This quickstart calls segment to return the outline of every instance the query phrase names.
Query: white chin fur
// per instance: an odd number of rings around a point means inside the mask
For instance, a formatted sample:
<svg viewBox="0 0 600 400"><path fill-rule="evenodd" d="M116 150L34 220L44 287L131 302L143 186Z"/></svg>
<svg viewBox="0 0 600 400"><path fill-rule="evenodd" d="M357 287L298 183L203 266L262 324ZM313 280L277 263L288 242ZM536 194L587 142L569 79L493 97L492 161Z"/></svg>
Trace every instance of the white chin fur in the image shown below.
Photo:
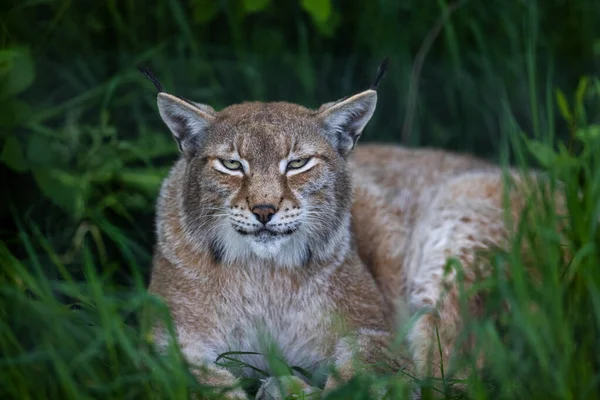
<svg viewBox="0 0 600 400"><path fill-rule="evenodd" d="M301 232L297 232L291 235L282 237L275 237L259 238L249 235L242 235L235 231L230 224L225 223L215 230L219 232L218 237L218 242L222 247L223 252L222 257L222 262L226 264L239 264L251 266L254 264L261 265L265 262L271 262L276 266L286 268L292 268L302 266L306 259L306 249L307 238L305 234Z"/></svg>
<svg viewBox="0 0 600 400"><path fill-rule="evenodd" d="M275 258L280 251L284 244L289 241L290 237L279 237L267 238L263 239L254 237L248 237L248 240L250 240L250 247L253 253L258 257L264 259L270 259Z"/></svg>

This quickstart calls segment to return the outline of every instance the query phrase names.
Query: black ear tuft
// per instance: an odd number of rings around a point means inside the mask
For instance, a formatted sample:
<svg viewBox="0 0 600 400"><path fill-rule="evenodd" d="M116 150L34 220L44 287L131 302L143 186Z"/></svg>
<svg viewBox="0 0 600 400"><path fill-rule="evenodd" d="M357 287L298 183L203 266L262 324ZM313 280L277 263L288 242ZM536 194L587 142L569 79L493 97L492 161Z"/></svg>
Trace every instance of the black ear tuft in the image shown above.
<svg viewBox="0 0 600 400"><path fill-rule="evenodd" d="M379 67L374 81L370 88L372 90L377 90L378 87L380 82L386 73L389 66L390 62L388 57L385 57Z"/></svg>
<svg viewBox="0 0 600 400"><path fill-rule="evenodd" d="M158 91L160 93L164 92L164 89L162 85L148 66L137 66L138 70L148 78L154 85Z"/></svg>

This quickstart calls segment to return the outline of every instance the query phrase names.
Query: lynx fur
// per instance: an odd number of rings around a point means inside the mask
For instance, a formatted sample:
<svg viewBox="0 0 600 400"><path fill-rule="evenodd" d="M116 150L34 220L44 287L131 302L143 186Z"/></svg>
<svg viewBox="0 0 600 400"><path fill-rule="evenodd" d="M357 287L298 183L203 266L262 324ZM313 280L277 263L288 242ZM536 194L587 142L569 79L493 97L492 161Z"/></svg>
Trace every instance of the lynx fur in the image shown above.
<svg viewBox="0 0 600 400"><path fill-rule="evenodd" d="M465 267L465 286L473 283L486 266L477 256L479 250L504 245L509 231L504 221L502 172L499 168L469 156L428 149L417 150L388 145L355 145L376 108L377 92L371 89L312 111L296 104L251 102L232 105L220 111L165 93L159 86L158 107L162 119L171 130L182 154L163 183L157 206L157 240L149 290L165 299L174 320L177 339L185 358L195 366L199 382L228 389L227 398L245 399L248 395L235 384L239 376L254 374L250 368L232 371L214 364L219 354L229 351L265 353L273 342L288 364L312 371L333 364L339 373L326 378L325 391L356 374L355 357L367 364L382 360L403 369L406 359L388 351L389 343L401 321L400 315L422 313L409 330L410 365L416 375L439 374L439 364L448 364L461 326L455 272L444 272L448 257L458 258ZM269 369L264 356L247 354L241 360L262 369ZM281 379L287 384L297 384L306 392L314 391L297 375ZM157 345L165 348L170 338L160 325L155 332ZM520 194L512 190L512 215L517 219L522 202ZM266 380L257 398L272 396L273 379ZM473 313L478 313L479 303L473 298ZM441 342L442 354L438 351L437 334Z"/></svg>

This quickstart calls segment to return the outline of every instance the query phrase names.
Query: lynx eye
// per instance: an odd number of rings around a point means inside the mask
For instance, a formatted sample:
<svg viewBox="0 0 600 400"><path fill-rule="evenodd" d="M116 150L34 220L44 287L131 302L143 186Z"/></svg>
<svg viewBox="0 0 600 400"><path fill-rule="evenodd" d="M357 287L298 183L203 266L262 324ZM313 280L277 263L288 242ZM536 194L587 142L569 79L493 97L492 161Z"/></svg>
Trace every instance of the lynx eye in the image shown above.
<svg viewBox="0 0 600 400"><path fill-rule="evenodd" d="M307 164L310 159L311 158L306 158L302 159L299 159L288 162L287 167L288 170L298 169L301 168Z"/></svg>
<svg viewBox="0 0 600 400"><path fill-rule="evenodd" d="M240 161L234 160L220 160L221 164L226 168L233 171L240 170L242 170L242 165Z"/></svg>

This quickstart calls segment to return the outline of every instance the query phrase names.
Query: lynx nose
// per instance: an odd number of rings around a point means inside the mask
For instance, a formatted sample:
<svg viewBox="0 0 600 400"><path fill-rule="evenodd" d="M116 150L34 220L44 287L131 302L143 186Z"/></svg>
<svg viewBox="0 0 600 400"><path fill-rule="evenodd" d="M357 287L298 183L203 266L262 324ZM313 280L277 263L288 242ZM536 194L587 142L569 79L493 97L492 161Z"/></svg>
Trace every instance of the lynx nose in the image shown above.
<svg viewBox="0 0 600 400"><path fill-rule="evenodd" d="M272 217L277 211L273 205L269 204L260 204L253 207L250 211L256 216L257 220L264 224L270 221Z"/></svg>

